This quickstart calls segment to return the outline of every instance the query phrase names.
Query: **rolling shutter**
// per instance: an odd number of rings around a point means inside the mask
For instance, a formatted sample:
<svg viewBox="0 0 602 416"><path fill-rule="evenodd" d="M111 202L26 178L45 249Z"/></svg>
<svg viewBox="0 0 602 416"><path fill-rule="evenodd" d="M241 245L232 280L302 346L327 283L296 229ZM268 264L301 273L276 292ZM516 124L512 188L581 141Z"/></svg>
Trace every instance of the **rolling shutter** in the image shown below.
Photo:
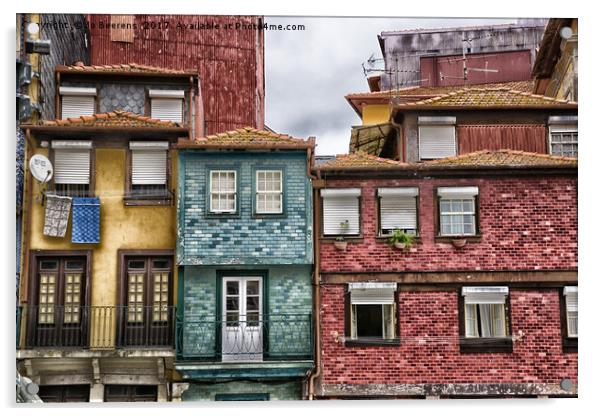
<svg viewBox="0 0 602 416"><path fill-rule="evenodd" d="M391 305L395 303L394 293L397 287L395 283L378 283L364 284L362 283L358 284L350 283L349 286L351 304L362 305L372 305L376 304L387 305Z"/></svg>
<svg viewBox="0 0 602 416"><path fill-rule="evenodd" d="M95 88L62 87L60 87L59 91L61 95L61 115L62 119L73 118L77 118L81 116L89 116L95 114L95 97L97 93Z"/></svg>
<svg viewBox="0 0 602 416"><path fill-rule="evenodd" d="M62 119L73 118L77 118L81 116L89 116L94 114L95 101L95 97L91 96L74 96L66 95L62 97L62 106L61 115Z"/></svg>
<svg viewBox="0 0 602 416"><path fill-rule="evenodd" d="M183 107L184 91L178 90L149 90L149 96L151 99L151 117L157 119L181 123L183 119Z"/></svg>
<svg viewBox="0 0 602 416"><path fill-rule="evenodd" d="M324 235L358 235L360 230L359 221L359 201L360 189L330 189L328 190L322 190L321 193L323 200L323 231ZM346 229L342 229L340 224L344 222L348 222L350 226Z"/></svg>
<svg viewBox="0 0 602 416"><path fill-rule="evenodd" d="M405 230L416 230L416 197L418 193L418 188L381 188L377 191L380 198L380 214L381 230L392 230L396 229Z"/></svg>
<svg viewBox="0 0 602 416"><path fill-rule="evenodd" d="M437 159L456 155L455 125L426 125L424 126L419 126L419 151L420 159Z"/></svg>
<svg viewBox="0 0 602 416"><path fill-rule="evenodd" d="M58 184L89 184L90 172L90 151L82 149L61 149L55 151L54 158L54 182Z"/></svg>
<svg viewBox="0 0 602 416"><path fill-rule="evenodd" d="M91 141L76 141L72 142L62 141L52 141L52 147L54 150L54 182L57 184L89 184L90 176L90 157Z"/></svg>
<svg viewBox="0 0 602 416"><path fill-rule="evenodd" d="M132 154L132 185L161 185L166 184L167 174L167 156L168 142L131 142L130 147Z"/></svg>
<svg viewBox="0 0 602 416"><path fill-rule="evenodd" d="M578 295L577 286L571 286L569 287L565 287L564 290L565 299L566 303L566 307L567 311L572 312L578 312Z"/></svg>
<svg viewBox="0 0 602 416"><path fill-rule="evenodd" d="M459 199L466 198L471 198L479 194L479 187L438 187L437 192L438 196L442 198L454 199L455 198Z"/></svg>
<svg viewBox="0 0 602 416"><path fill-rule="evenodd" d="M498 287L462 287L462 294L464 297L465 304L504 304L508 293L508 287Z"/></svg>

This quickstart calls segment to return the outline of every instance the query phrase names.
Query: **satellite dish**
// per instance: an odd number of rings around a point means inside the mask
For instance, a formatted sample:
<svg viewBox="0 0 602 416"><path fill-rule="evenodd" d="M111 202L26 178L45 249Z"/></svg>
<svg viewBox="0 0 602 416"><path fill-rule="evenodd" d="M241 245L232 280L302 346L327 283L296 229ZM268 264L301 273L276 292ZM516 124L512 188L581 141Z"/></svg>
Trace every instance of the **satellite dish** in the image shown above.
<svg viewBox="0 0 602 416"><path fill-rule="evenodd" d="M573 35L573 31L571 27L567 26L560 28L560 36L564 39L569 39Z"/></svg>
<svg viewBox="0 0 602 416"><path fill-rule="evenodd" d="M30 159L29 164L29 168L34 178L38 181L44 183L48 182L52 178L53 174L53 169L52 165L50 161L46 156L39 154L34 154Z"/></svg>

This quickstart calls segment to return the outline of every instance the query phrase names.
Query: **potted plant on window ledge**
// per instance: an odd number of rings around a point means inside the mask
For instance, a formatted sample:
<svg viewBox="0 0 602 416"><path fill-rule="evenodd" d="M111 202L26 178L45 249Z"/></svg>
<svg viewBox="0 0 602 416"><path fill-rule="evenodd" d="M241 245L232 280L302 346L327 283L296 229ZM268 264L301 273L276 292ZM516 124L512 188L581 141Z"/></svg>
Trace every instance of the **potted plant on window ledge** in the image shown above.
<svg viewBox="0 0 602 416"><path fill-rule="evenodd" d="M347 246L347 241L345 241L343 236L339 234L339 236L335 238L335 242L334 244L337 249L342 251L346 250ZM350 224L348 220L345 220L339 224L341 234L345 234L349 229Z"/></svg>
<svg viewBox="0 0 602 416"><path fill-rule="evenodd" d="M465 238L461 236L457 236L459 237L454 237L451 242L454 247L459 249L465 246L467 241L466 238Z"/></svg>
<svg viewBox="0 0 602 416"><path fill-rule="evenodd" d="M396 248L397 249L401 250L409 248L413 245L414 241L414 236L406 233L398 229L395 229L392 234L387 240L388 244Z"/></svg>

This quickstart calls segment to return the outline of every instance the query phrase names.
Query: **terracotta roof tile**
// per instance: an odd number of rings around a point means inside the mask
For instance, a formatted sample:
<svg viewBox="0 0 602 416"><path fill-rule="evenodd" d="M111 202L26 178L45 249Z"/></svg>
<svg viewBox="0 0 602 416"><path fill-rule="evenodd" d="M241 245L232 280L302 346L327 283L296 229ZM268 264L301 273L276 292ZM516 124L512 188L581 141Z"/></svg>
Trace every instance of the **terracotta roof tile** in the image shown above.
<svg viewBox="0 0 602 416"><path fill-rule="evenodd" d="M509 88L468 88L424 100L413 102L409 102L397 105L397 108L406 109L449 108L548 108L552 107L567 108L577 108L577 103L571 101L552 98L521 91L513 90Z"/></svg>
<svg viewBox="0 0 602 416"><path fill-rule="evenodd" d="M493 151L485 150L421 163L420 165L424 168L438 167L442 168L453 167L546 167L577 167L578 162L576 158L564 157L506 149Z"/></svg>
<svg viewBox="0 0 602 416"><path fill-rule="evenodd" d="M265 130L260 130L250 127L245 127L229 131L194 139L193 141L182 142L178 147L187 148L187 147L194 148L217 148L222 147L226 148L230 147L241 148L272 148L276 147L291 148L305 148L313 146L313 140L305 140L293 137L286 134L281 134Z"/></svg>
<svg viewBox="0 0 602 416"><path fill-rule="evenodd" d="M41 121L38 125L45 126L58 126L81 127L181 127L181 125L174 122L156 119L149 117L122 110L116 110L112 112L97 114L90 116L82 116L77 118L73 118Z"/></svg>
<svg viewBox="0 0 602 416"><path fill-rule="evenodd" d="M185 75L195 74L198 72L194 70L178 70L144 65L133 63L128 64L106 65L68 65L70 66L60 65L56 67L57 71L65 73L82 73L91 72L118 73L125 74L129 73L146 74L150 75L155 74L162 74Z"/></svg>
<svg viewBox="0 0 602 416"><path fill-rule="evenodd" d="M371 155L361 151L348 154L338 154L335 159L327 161L320 165L319 170L335 170L358 169L384 169L410 167L409 164L379 157Z"/></svg>
<svg viewBox="0 0 602 416"><path fill-rule="evenodd" d="M531 80L525 81L515 81L495 83L480 84L476 84L468 86L464 85L435 87L423 87L419 86L407 87L395 90L389 90L372 92L352 93L345 96L349 99L372 99L398 97L433 97L450 93L451 92L462 90L469 88L509 88L513 90L524 92L532 92L535 83Z"/></svg>

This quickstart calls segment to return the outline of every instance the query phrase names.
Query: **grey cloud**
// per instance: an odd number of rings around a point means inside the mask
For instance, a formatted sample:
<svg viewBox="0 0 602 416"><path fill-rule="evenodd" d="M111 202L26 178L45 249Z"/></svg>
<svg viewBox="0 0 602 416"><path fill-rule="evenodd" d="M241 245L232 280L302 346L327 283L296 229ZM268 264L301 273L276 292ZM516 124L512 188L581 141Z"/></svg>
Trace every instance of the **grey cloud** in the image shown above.
<svg viewBox="0 0 602 416"><path fill-rule="evenodd" d="M298 137L316 136L318 145L317 154L345 153L348 148L348 141L351 126L361 124L360 119L344 98L347 93L367 91L368 87L360 65L372 54L381 57L377 36L381 31L416 28L449 27L511 22L513 19L457 19L353 18L289 17L266 17L267 24L302 24L306 26L305 31L265 31L266 85L266 124L272 129Z"/></svg>

